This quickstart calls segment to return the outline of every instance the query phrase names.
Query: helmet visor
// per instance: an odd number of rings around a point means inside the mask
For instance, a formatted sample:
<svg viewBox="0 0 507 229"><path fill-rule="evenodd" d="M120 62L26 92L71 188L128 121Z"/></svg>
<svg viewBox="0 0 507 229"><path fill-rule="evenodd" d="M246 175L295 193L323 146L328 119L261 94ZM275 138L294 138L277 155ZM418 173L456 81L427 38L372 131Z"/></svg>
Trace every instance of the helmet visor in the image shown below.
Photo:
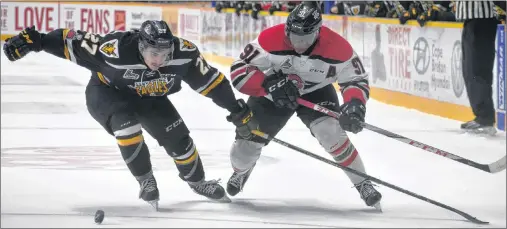
<svg viewBox="0 0 507 229"><path fill-rule="evenodd" d="M293 32L289 32L287 36L287 40L290 46L298 53L303 53L312 45L313 45L316 40L318 36L318 30L309 34L298 34Z"/></svg>

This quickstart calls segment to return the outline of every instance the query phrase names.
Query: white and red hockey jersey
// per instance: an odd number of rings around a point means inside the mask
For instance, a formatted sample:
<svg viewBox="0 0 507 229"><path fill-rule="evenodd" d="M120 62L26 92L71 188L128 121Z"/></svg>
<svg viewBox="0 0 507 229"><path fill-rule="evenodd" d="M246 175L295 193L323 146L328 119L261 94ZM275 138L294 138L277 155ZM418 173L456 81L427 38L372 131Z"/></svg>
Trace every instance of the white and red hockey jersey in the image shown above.
<svg viewBox="0 0 507 229"><path fill-rule="evenodd" d="M301 95L312 92L335 82L339 83L344 102L348 102L351 98L357 98L366 103L369 97L368 75L365 70L360 59L347 40L325 26L321 27L318 41L309 55L300 55L289 46L285 40L284 23L266 29L253 41L246 46L239 59L233 62L231 69L231 80L235 88L245 94L252 96L263 96L270 97L261 85L265 77L279 70L288 75L289 79L299 88Z"/></svg>

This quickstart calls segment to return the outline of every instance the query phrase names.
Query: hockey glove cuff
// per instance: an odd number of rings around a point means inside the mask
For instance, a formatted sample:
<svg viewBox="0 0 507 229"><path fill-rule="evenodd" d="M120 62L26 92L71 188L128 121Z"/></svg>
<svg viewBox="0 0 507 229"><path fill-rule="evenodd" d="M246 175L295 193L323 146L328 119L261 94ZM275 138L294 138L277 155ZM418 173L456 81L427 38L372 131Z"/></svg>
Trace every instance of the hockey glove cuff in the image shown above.
<svg viewBox="0 0 507 229"><path fill-rule="evenodd" d="M348 102L343 104L340 108L341 115L338 120L343 130L351 132L355 134L363 130L362 123L364 121L366 110L365 104L359 99L353 98Z"/></svg>
<svg viewBox="0 0 507 229"><path fill-rule="evenodd" d="M38 52L42 50L42 35L36 30L34 26L27 28L19 33L19 35L6 39L3 48L5 54L10 61L15 61L20 59L27 55L31 51Z"/></svg>
<svg viewBox="0 0 507 229"><path fill-rule="evenodd" d="M258 129L258 123L253 116L253 113L243 99L239 99L238 102L239 106L241 109L239 111L231 113L230 115L226 117L227 121L232 122L237 128L236 127L236 132L241 138L246 139L250 139L254 136L253 135L250 131Z"/></svg>

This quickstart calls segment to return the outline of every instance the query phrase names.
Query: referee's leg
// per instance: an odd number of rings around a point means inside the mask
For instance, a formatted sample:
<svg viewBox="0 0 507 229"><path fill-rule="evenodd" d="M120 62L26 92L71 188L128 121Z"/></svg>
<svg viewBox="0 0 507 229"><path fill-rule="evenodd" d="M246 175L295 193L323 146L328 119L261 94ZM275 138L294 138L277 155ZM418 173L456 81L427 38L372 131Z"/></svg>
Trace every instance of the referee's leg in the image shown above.
<svg viewBox="0 0 507 229"><path fill-rule="evenodd" d="M463 51L463 75L471 107L476 118L469 122L462 124L461 128L466 130L479 131L484 131L491 133L494 129L495 114L492 95L493 70L495 50L495 45L496 27L498 23L497 19L490 18L488 19L473 19L465 21L462 37Z"/></svg>

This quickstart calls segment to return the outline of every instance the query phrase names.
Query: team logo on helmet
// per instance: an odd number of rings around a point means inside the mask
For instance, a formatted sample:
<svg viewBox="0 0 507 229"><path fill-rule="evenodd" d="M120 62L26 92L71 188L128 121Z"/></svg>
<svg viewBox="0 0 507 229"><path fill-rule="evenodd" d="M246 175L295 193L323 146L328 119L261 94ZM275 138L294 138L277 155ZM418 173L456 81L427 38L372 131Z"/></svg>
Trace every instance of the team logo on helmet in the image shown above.
<svg viewBox="0 0 507 229"><path fill-rule="evenodd" d="M152 29L151 28L151 24L147 24L145 28L144 27L144 32L147 34L151 34Z"/></svg>
<svg viewBox="0 0 507 229"><path fill-rule="evenodd" d="M307 14L309 11L307 7L305 6L304 6L299 10L298 15L299 17L304 18Z"/></svg>
<svg viewBox="0 0 507 229"><path fill-rule="evenodd" d="M315 10L312 14L315 20L317 20L319 18L320 14L319 12Z"/></svg>

